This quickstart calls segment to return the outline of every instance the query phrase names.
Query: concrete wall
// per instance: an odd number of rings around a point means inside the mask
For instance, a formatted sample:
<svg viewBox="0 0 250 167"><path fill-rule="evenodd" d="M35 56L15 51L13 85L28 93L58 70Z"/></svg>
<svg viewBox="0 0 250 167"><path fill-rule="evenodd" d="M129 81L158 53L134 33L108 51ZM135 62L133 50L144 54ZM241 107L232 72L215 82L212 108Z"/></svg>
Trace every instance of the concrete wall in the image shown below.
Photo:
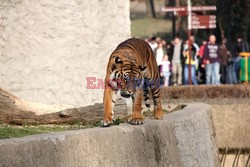
<svg viewBox="0 0 250 167"><path fill-rule="evenodd" d="M170 104L175 105L186 103L205 103L209 104L212 108L212 114L215 131L215 138L219 147L222 148L250 148L250 110L250 98L225 98L209 99L205 98L203 99L187 99L167 100L163 100L163 104Z"/></svg>
<svg viewBox="0 0 250 167"><path fill-rule="evenodd" d="M109 55L120 42L130 37L129 1L125 0L62 0L58 1L44 0L40 1L36 0L0 0L0 87L5 89L24 99L36 102L52 104L53 103L61 103L82 106L88 105L102 101L102 96L103 90L86 90L87 83L85 77L95 77L103 80Z"/></svg>
<svg viewBox="0 0 250 167"><path fill-rule="evenodd" d="M248 157L250 153L250 99L240 99L238 100L234 99L229 100L224 100L224 102L220 104L212 104L212 115L215 129L216 137L215 135L216 142L219 148L225 149L220 153L221 157L226 151L228 147L229 153L224 157L224 161L225 167L231 167L235 162L235 158L241 149L239 156L238 157L238 166L243 167L247 166ZM229 150L234 150L233 152Z"/></svg>
<svg viewBox="0 0 250 167"><path fill-rule="evenodd" d="M64 132L32 136L16 139L0 140L0 166L22 167L25 166L52 166L56 167L69 166L74 167L78 166L109 167L115 166L128 167L132 166L145 167L159 166L174 167L189 167L193 166L210 167L219 167L218 160L217 148L214 142L214 138L211 116L211 109L208 105L202 104L193 104L180 111L172 113L166 116L163 121L150 120L146 120L145 125L139 126L134 126L123 124L119 126L113 126L109 128L97 128Z"/></svg>
<svg viewBox="0 0 250 167"><path fill-rule="evenodd" d="M239 99L241 100L236 100L236 102L224 102L224 104L212 104L212 113L216 136L218 147L227 148L227 147L232 148L250 148L250 100L248 99Z"/></svg>

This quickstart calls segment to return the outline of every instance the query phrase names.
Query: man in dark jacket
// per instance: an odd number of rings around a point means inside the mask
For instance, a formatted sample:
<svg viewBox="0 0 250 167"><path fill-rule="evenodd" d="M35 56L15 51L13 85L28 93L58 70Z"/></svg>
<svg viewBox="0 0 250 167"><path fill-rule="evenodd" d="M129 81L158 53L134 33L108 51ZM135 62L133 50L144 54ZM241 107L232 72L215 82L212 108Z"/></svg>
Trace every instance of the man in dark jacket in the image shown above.
<svg viewBox="0 0 250 167"><path fill-rule="evenodd" d="M219 48L219 56L221 60L220 64L221 74L221 83L224 84L229 83L229 74L231 73L228 73L229 69L229 64L230 64L234 63L232 61L232 56L230 52L227 47L227 40L225 37L222 41L222 42Z"/></svg>
<svg viewBox="0 0 250 167"><path fill-rule="evenodd" d="M204 53L204 62L206 65L206 84L209 85L209 84L218 85L220 84L220 77L219 73L220 69L220 58L218 53L219 49L219 47L216 43L216 39L215 35L210 35L208 44L205 46Z"/></svg>

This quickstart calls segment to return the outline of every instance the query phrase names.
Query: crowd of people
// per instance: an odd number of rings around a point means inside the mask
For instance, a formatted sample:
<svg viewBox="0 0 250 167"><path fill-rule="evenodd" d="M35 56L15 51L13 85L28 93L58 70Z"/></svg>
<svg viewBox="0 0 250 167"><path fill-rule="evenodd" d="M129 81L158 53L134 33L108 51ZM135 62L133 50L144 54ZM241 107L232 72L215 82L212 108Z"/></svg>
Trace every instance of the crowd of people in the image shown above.
<svg viewBox="0 0 250 167"><path fill-rule="evenodd" d="M229 47L227 43L227 39L225 37L220 44L217 44L216 37L215 35L210 35L208 39L203 41L201 47L196 43L193 35L191 38L190 50L189 47L189 41L187 40L185 41L176 36L174 40L170 42L166 42L166 41L156 37L152 37L145 39L151 47L155 55L159 70L161 78L161 82L163 86L176 85L188 85L190 81L189 80L189 63L191 63L191 81L193 85L202 84L212 85L229 84L236 84L240 83L240 60L241 58L239 54L242 52L247 52L249 49L247 43L242 40L242 38L238 38L236 44L233 46Z"/></svg>

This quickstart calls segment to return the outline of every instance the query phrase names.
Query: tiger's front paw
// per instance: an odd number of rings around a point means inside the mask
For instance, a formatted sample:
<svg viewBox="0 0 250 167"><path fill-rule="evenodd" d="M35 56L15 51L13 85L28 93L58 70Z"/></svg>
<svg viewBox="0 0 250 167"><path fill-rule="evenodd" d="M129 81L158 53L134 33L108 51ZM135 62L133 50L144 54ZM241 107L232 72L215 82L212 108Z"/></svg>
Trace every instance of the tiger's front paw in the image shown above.
<svg viewBox="0 0 250 167"><path fill-rule="evenodd" d="M155 111L154 110L154 115L155 119L162 120L164 116L164 114L161 108L159 111L159 109Z"/></svg>
<svg viewBox="0 0 250 167"><path fill-rule="evenodd" d="M110 127L108 126L113 125L113 121L109 121L103 120L101 122L101 127Z"/></svg>
<svg viewBox="0 0 250 167"><path fill-rule="evenodd" d="M144 123L144 120L141 118L134 118L132 119L128 122L132 125L140 125Z"/></svg>

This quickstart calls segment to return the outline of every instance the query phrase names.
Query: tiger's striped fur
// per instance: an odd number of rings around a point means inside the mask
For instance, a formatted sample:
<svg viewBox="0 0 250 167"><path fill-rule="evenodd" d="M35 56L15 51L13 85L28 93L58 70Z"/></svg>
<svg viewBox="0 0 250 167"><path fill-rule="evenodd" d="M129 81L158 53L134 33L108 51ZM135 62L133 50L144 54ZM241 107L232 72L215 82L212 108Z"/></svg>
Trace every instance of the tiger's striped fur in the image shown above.
<svg viewBox="0 0 250 167"><path fill-rule="evenodd" d="M115 101L115 96L120 93L122 97L128 98L132 98L132 118L129 120L131 124L143 124L143 119L141 111L142 109L142 100L143 96L147 107L150 107L148 89L148 85L151 90L153 96L154 106L154 115L156 119L163 119L163 114L161 105L160 94L160 89L159 80L160 78L156 61L152 50L148 43L140 39L135 38L131 38L123 42L114 50L109 59L106 74L105 83L105 87L103 100L104 106L104 118L102 122L102 126L108 126L112 123L114 114L113 109Z"/></svg>

